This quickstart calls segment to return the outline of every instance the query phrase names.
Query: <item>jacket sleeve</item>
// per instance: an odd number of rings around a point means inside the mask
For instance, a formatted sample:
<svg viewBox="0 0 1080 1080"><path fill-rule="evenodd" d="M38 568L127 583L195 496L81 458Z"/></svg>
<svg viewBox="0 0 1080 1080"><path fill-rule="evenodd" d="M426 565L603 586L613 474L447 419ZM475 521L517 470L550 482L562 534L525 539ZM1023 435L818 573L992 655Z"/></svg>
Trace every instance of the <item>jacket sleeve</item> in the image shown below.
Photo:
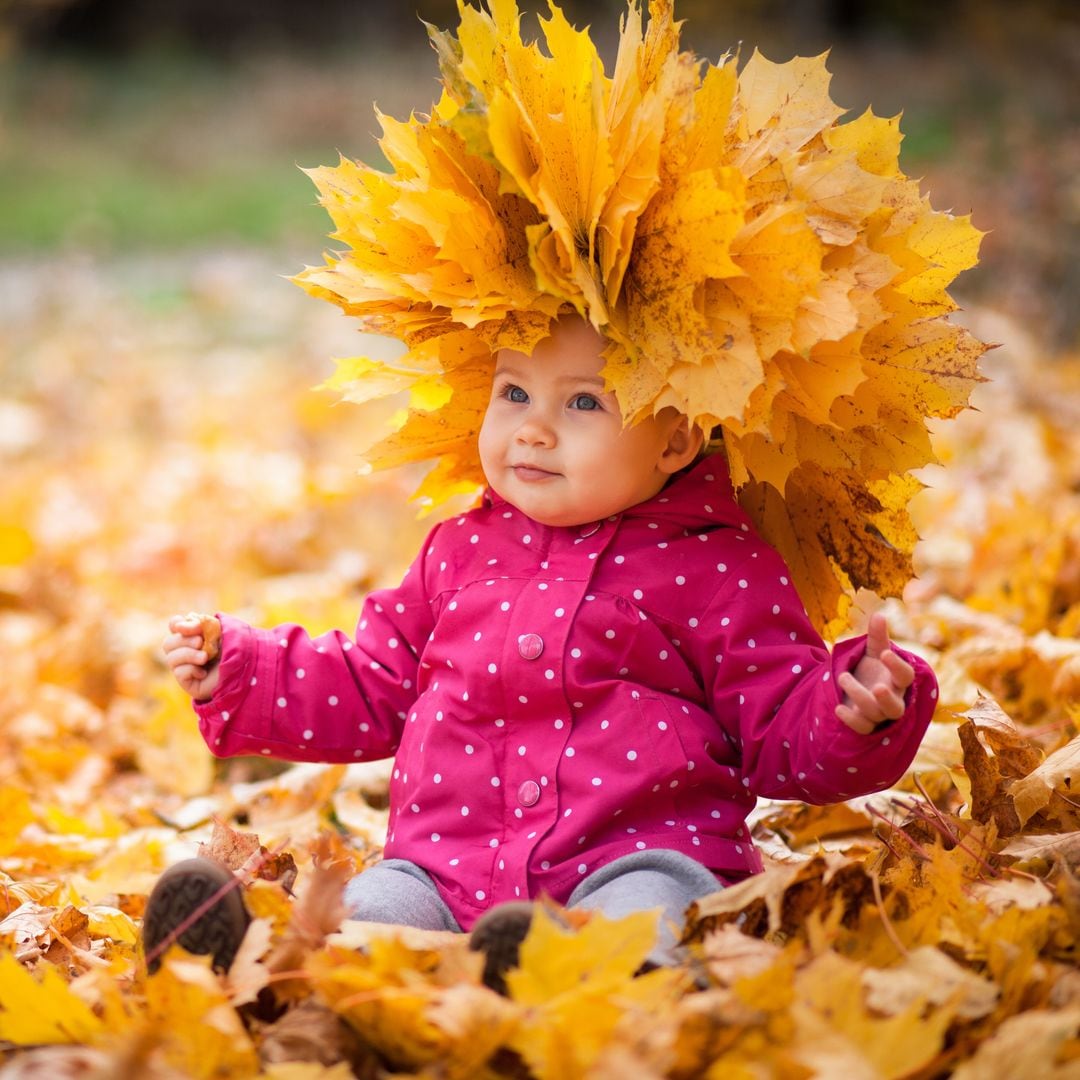
<svg viewBox="0 0 1080 1080"><path fill-rule="evenodd" d="M396 752L404 720L417 695L418 660L433 630L432 610L425 584L425 558L430 546L430 535L399 586L370 593L365 601L354 639L337 630L312 639L301 626L286 624L270 630L258 629L230 616L219 616L223 625L220 682L211 700L194 705L202 733L212 753L219 757L259 754L292 761L340 762L384 758Z"/></svg>
<svg viewBox="0 0 1080 1080"><path fill-rule="evenodd" d="M834 716L842 694L836 683L841 672L853 670L865 653L865 636L846 640L830 651L812 626L794 588L786 565L777 553L759 541L747 546L751 554L729 571L702 624L710 629L710 655L706 659L708 683L712 688L714 714L742 759L742 783L757 796L819 803L833 802L887 788L900 778L913 759L936 707L937 683L930 666L918 656L896 649L915 669L915 680L907 692L905 715L865 735L854 732Z"/></svg>

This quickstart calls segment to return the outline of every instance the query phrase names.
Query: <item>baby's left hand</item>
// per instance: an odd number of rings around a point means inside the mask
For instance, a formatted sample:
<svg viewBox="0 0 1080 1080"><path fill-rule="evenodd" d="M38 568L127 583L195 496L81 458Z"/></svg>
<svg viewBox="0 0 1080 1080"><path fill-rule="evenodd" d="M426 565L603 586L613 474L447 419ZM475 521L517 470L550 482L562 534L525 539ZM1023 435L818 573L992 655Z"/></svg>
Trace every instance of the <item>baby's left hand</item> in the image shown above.
<svg viewBox="0 0 1080 1080"><path fill-rule="evenodd" d="M891 649L887 620L880 612L871 616L868 627L865 654L852 672L845 672L838 677L838 686L844 693L843 702L836 707L835 714L840 721L859 734L871 734L880 723L900 718L905 711L905 692L914 680L914 668Z"/></svg>

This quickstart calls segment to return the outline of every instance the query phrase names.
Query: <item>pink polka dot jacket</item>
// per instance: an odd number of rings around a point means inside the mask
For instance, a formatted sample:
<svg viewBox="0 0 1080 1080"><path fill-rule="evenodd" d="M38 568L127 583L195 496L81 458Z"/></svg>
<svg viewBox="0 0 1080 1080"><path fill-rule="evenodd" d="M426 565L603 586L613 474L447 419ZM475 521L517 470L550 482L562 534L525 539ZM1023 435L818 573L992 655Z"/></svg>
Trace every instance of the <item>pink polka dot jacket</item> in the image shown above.
<svg viewBox="0 0 1080 1080"><path fill-rule="evenodd" d="M761 869L744 820L758 795L822 804L893 784L910 762L931 717L937 692L933 673L917 656L906 716L868 736L855 733L834 718L837 674L854 666L864 653L864 638L842 642L831 654L809 622L781 558L758 538L735 501L723 461L712 457L674 479L658 496L605 520L573 528L541 526L489 491L480 507L434 528L400 585L368 596L354 640L337 631L312 639L298 625L260 631L224 615L221 679L213 699L197 706L202 732L214 754L264 754L290 760L347 761L395 756L386 856L410 859L428 872L465 930L493 903L545 893L562 902L583 877L616 858L647 847L681 850L731 882Z"/></svg>

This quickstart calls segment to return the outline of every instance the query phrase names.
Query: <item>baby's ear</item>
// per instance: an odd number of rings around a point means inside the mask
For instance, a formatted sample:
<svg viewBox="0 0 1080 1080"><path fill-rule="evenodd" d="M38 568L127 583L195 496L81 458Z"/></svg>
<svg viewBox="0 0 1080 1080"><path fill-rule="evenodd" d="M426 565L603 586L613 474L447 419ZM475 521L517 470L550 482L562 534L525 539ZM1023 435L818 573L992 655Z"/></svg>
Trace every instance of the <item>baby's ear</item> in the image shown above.
<svg viewBox="0 0 1080 1080"><path fill-rule="evenodd" d="M674 474L693 462L703 446L703 432L697 425L692 425L684 414L677 414L677 419L670 429L666 448L662 452L658 466L661 471L668 474Z"/></svg>

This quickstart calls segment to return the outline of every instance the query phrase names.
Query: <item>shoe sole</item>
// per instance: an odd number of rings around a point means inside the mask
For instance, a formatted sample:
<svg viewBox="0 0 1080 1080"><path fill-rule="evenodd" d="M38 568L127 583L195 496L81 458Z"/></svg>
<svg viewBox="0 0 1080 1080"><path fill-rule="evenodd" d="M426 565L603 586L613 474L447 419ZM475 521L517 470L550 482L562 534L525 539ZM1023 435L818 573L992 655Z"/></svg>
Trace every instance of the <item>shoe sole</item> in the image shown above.
<svg viewBox="0 0 1080 1080"><path fill-rule="evenodd" d="M224 972L231 965L250 921L234 875L224 867L205 858L197 858L175 864L162 874L149 897L143 921L142 936L148 972L152 974L159 968L163 953L176 941L190 953L212 956L213 969Z"/></svg>
<svg viewBox="0 0 1080 1080"><path fill-rule="evenodd" d="M484 954L483 983L491 989L505 996L507 992L505 974L519 965L520 947L530 929L533 915L533 904L515 901L501 904L483 915L474 926L469 941L469 948Z"/></svg>

